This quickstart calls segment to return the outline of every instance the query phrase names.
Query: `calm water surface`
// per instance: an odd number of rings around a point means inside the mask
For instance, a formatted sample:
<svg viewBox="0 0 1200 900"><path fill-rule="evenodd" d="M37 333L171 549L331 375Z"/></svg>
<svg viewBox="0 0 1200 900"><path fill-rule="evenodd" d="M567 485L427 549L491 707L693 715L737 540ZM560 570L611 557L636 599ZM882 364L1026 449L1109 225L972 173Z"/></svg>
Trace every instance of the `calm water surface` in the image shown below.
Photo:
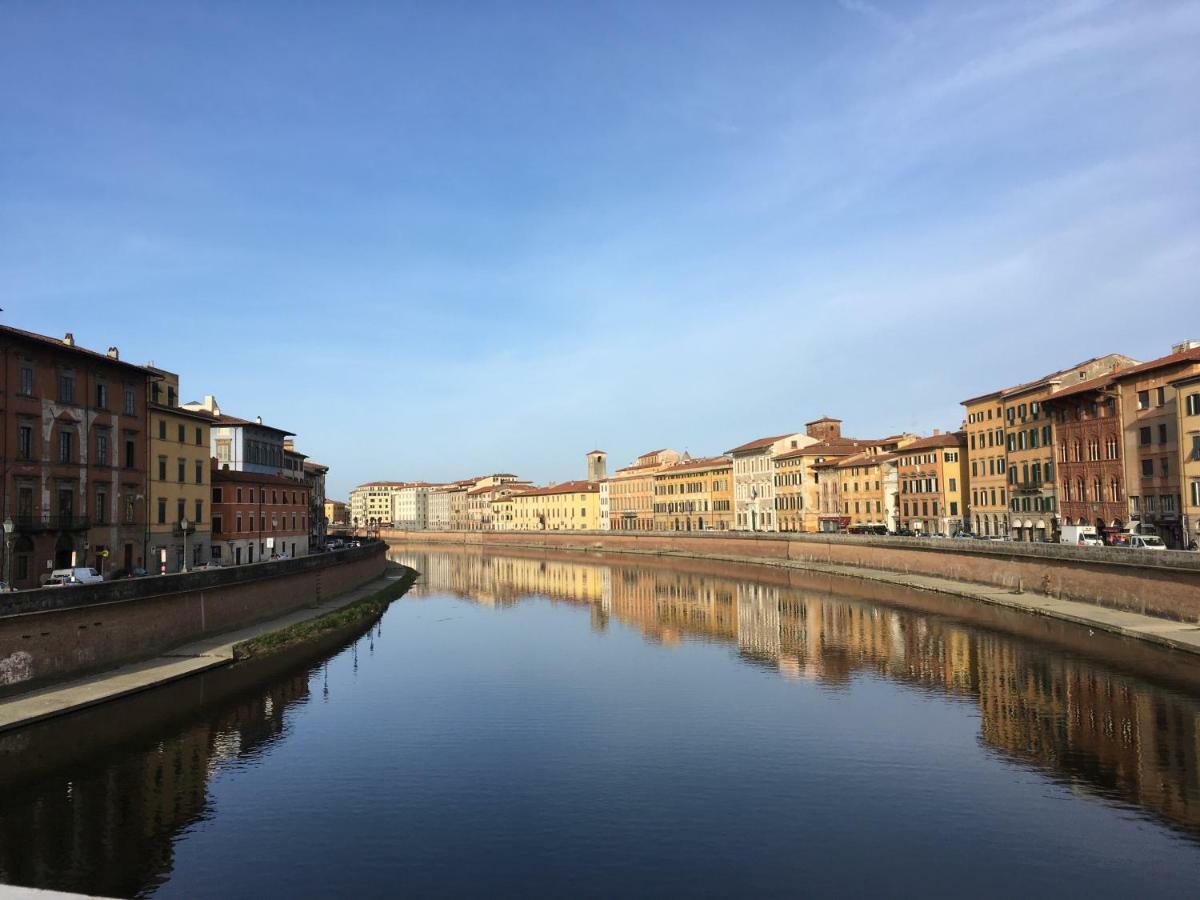
<svg viewBox="0 0 1200 900"><path fill-rule="evenodd" d="M582 894L1037 896L1197 896L1200 879L1200 675L1190 663L1155 649L942 598L840 580L701 563L408 551L392 555L424 573L421 583L374 626L330 655L228 670L0 738L0 881L118 895L201 897Z"/></svg>

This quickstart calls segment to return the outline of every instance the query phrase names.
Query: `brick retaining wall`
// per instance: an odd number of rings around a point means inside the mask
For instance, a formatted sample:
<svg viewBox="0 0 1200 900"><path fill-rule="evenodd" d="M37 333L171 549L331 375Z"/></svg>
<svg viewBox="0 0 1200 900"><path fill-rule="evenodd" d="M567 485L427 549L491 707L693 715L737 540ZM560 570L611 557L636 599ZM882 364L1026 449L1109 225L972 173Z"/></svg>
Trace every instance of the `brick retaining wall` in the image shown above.
<svg viewBox="0 0 1200 900"><path fill-rule="evenodd" d="M404 532L384 530L380 536L390 542L452 543L496 547L507 545L746 558L773 561L827 563L948 578L961 581L1010 588L1022 586L1025 591L1182 621L1200 621L1200 554L1180 551L1150 551L1051 544L815 534L563 532Z"/></svg>
<svg viewBox="0 0 1200 900"><path fill-rule="evenodd" d="M99 584L15 593L0 598L0 697L49 683L159 655L177 646L270 619L355 588L381 575L386 564L385 545L377 543L334 553L316 554L298 559Z"/></svg>

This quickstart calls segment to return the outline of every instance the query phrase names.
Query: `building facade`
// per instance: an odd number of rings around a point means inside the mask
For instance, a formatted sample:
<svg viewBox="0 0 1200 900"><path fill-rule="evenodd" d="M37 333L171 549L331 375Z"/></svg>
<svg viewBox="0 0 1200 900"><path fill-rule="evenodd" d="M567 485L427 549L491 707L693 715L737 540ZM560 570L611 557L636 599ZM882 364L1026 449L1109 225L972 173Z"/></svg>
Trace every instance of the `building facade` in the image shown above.
<svg viewBox="0 0 1200 900"><path fill-rule="evenodd" d="M899 486L899 527L921 535L935 534L951 537L965 529L966 498L969 494L966 433L962 431L948 434L936 433L932 436L909 444L897 452L897 478Z"/></svg>
<svg viewBox="0 0 1200 900"><path fill-rule="evenodd" d="M345 502L326 498L324 505L324 512L327 524L331 527L335 527L346 526L350 524L349 511L349 505Z"/></svg>
<svg viewBox="0 0 1200 900"><path fill-rule="evenodd" d="M430 489L427 499L428 526L430 530L444 531L450 528L450 492L452 486L440 485Z"/></svg>
<svg viewBox="0 0 1200 900"><path fill-rule="evenodd" d="M326 499L326 480L329 468L310 459L305 459L303 463L303 480L308 490L310 510L309 515L309 551L325 546L329 523L325 513Z"/></svg>
<svg viewBox="0 0 1200 900"><path fill-rule="evenodd" d="M1189 341L1178 345L1167 356L1117 372L1113 381L1121 411L1127 494L1130 520L1155 530L1170 549L1183 547L1183 474L1180 467L1179 398L1175 382L1200 373L1200 342Z"/></svg>
<svg viewBox="0 0 1200 900"><path fill-rule="evenodd" d="M510 494L513 501L513 530L533 531L556 530L599 530L599 484L587 481L574 481L538 488L526 488Z"/></svg>
<svg viewBox="0 0 1200 900"><path fill-rule="evenodd" d="M211 456L216 459L219 467L226 470L251 472L270 475L285 475L285 443L292 433L263 423L260 416L251 421L223 413L214 396L206 395L203 401L183 404L183 408L196 412L207 413L211 418Z"/></svg>
<svg viewBox="0 0 1200 900"><path fill-rule="evenodd" d="M215 468L212 472L212 533L211 558L225 565L238 565L307 555L309 551L309 499L305 485L283 477Z"/></svg>
<svg viewBox="0 0 1200 900"><path fill-rule="evenodd" d="M1059 391L1136 363L1120 354L1099 356L1033 380L964 401L972 490L968 515L970 527L976 534L1005 536L1028 541L1057 540L1060 519L1055 450L1058 444L1054 418L1044 411L1045 402ZM1001 497L1008 501L1003 510Z"/></svg>
<svg viewBox="0 0 1200 900"><path fill-rule="evenodd" d="M779 526L775 508L776 496L774 459L779 455L816 443L818 439L807 434L793 433L761 438L736 447L727 452L733 461L735 513L734 530L778 532Z"/></svg>
<svg viewBox="0 0 1200 900"><path fill-rule="evenodd" d="M1003 391L997 391L964 401L971 493L969 499L968 516L972 532L978 536L1009 536L1011 532L1008 498L1007 462Z"/></svg>
<svg viewBox="0 0 1200 900"><path fill-rule="evenodd" d="M210 427L213 419L209 414L179 407L179 376L165 370L147 367L153 377L148 387L148 414L150 433L148 485L146 496L148 531L148 570L155 573L172 573L198 567L210 559L211 533L210 513L211 486Z"/></svg>
<svg viewBox="0 0 1200 900"><path fill-rule="evenodd" d="M350 523L353 528L366 528L390 525L392 521L395 494L405 486L405 482L378 481L361 484L352 490L349 495Z"/></svg>
<svg viewBox="0 0 1200 900"><path fill-rule="evenodd" d="M732 458L725 456L705 458L685 460L660 470L653 475L654 511L654 531L731 531L733 514Z"/></svg>
<svg viewBox="0 0 1200 900"><path fill-rule="evenodd" d="M654 477L655 473L680 461L681 455L672 449L664 448L642 454L629 466L619 469L608 479L610 530L621 531L652 531L654 527Z"/></svg>
<svg viewBox="0 0 1200 900"><path fill-rule="evenodd" d="M1183 545L1189 548L1200 543L1200 376L1193 375L1171 382L1177 393L1178 432L1180 448L1180 467L1183 489L1183 513L1182 517Z"/></svg>
<svg viewBox="0 0 1200 900"><path fill-rule="evenodd" d="M426 530L428 526L428 498L430 486L426 484L407 484L392 494L393 506L391 521L395 528L405 530Z"/></svg>
<svg viewBox="0 0 1200 900"><path fill-rule="evenodd" d="M62 340L0 325L0 350L3 354L3 430L6 449L2 487L4 518L11 518L15 529L5 544L5 564L15 588L38 588L54 567L91 566L105 572L144 566L146 550L146 483L148 369L122 362L115 346L103 354L79 347L69 332Z"/></svg>
<svg viewBox="0 0 1200 900"><path fill-rule="evenodd" d="M1124 531L1128 523L1122 419L1113 380L1115 375L1109 373L1066 388L1047 399L1044 404L1055 423L1059 510L1062 525L1091 525L1110 543L1114 534Z"/></svg>
<svg viewBox="0 0 1200 900"><path fill-rule="evenodd" d="M877 454L866 452L842 458L835 466L841 514L847 528L881 528L891 531L897 530L899 522L898 511L898 469L895 455L890 453Z"/></svg>

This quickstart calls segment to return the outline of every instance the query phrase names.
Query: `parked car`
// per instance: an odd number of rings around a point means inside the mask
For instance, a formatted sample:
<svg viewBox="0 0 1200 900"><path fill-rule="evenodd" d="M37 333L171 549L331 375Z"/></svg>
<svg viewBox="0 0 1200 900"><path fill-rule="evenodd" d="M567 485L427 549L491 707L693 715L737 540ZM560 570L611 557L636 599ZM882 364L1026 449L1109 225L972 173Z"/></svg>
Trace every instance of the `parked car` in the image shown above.
<svg viewBox="0 0 1200 900"><path fill-rule="evenodd" d="M105 577L109 580L122 580L132 578L146 577L149 573L143 568L136 567L131 569L119 568L111 571Z"/></svg>
<svg viewBox="0 0 1200 900"><path fill-rule="evenodd" d="M1128 536L1128 541L1123 545L1133 549L1160 550L1165 550L1166 546L1162 539L1156 535L1140 534L1132 534Z"/></svg>
<svg viewBox="0 0 1200 900"><path fill-rule="evenodd" d="M10 587L6 582L0 581L0 593L9 592L16 592L20 589L14 587Z"/></svg>
<svg viewBox="0 0 1200 900"><path fill-rule="evenodd" d="M66 583L76 583L85 584L103 582L103 578L96 569L88 567L75 567L71 568L56 569L51 572L51 579L60 578Z"/></svg>
<svg viewBox="0 0 1200 900"><path fill-rule="evenodd" d="M60 575L50 575L42 586L46 588L50 588L65 587L81 585L82 583L66 576Z"/></svg>
<svg viewBox="0 0 1200 900"><path fill-rule="evenodd" d="M208 570L221 569L222 565L215 560L210 560L198 568L204 570Z"/></svg>

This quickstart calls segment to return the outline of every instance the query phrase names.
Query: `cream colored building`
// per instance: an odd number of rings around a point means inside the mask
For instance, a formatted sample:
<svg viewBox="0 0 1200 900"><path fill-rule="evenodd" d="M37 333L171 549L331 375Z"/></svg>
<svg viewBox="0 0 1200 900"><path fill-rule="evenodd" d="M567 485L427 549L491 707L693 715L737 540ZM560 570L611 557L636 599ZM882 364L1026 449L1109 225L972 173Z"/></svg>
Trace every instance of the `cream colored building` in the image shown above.
<svg viewBox="0 0 1200 900"><path fill-rule="evenodd" d="M383 525L389 525L393 522L395 495L406 486L406 482L382 481L363 483L353 489L349 494L350 524L356 528L373 527Z"/></svg>
<svg viewBox="0 0 1200 900"><path fill-rule="evenodd" d="M817 442L814 438L802 433L792 433L761 438L736 447L728 452L733 460L735 515L733 529L744 531L779 531L779 526L775 508L776 492L774 457Z"/></svg>
<svg viewBox="0 0 1200 900"><path fill-rule="evenodd" d="M530 488L510 495L513 502L513 529L527 531L572 530L600 530L599 484L587 481L574 481L540 488Z"/></svg>

